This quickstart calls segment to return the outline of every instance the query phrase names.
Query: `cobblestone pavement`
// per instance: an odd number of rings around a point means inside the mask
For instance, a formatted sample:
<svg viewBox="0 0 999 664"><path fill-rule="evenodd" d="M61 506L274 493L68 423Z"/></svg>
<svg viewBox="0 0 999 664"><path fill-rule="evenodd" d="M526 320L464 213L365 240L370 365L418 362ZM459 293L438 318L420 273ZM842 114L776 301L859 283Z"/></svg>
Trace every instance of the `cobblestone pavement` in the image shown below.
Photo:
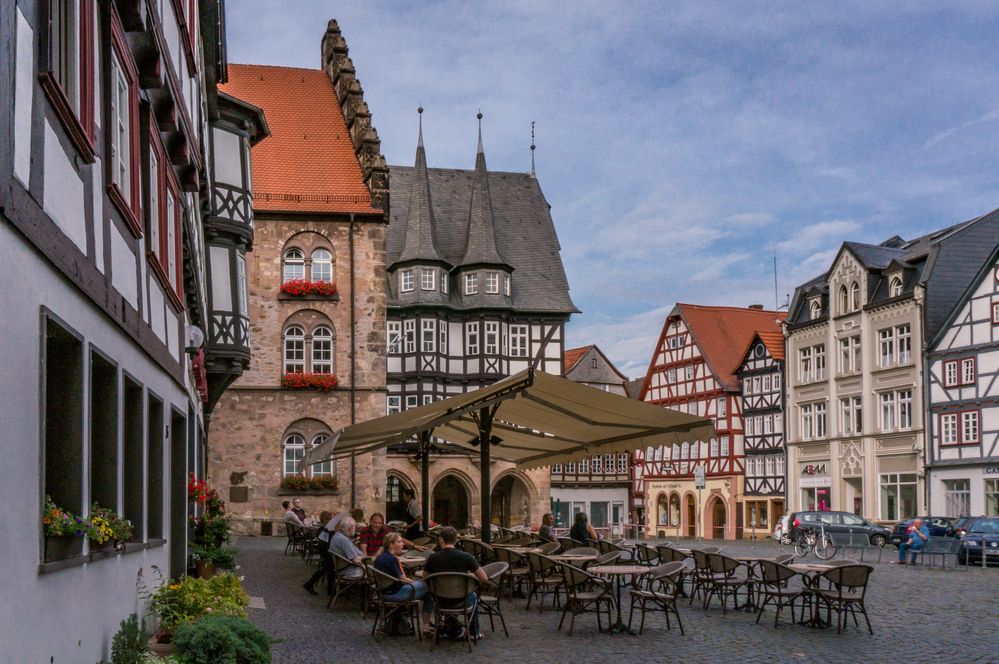
<svg viewBox="0 0 999 664"><path fill-rule="evenodd" d="M679 608L687 635L667 630L661 615L649 614L643 636L598 634L594 614L579 615L572 638L556 630L560 613L551 609L525 611L525 600L503 601L510 637L489 630L488 619L482 620L485 637L468 656L464 642L441 642L436 651L412 637L370 637L372 617L363 621L356 600L340 600L335 610L327 610L325 595L311 596L300 587L312 571L298 556L283 556L283 538L238 538L240 571L249 595L262 597L267 609L250 611L251 620L281 642L272 647L275 664L382 661L403 662L445 661L457 658L467 661L593 662L612 664L659 661L700 662L849 662L916 658L926 662L999 662L999 569L966 571L951 569L898 566L887 563L897 555L893 547L887 547L873 574L868 593L868 608L875 635L852 625L839 637L834 631L784 623L790 612L784 611L780 628L774 629L769 608L757 626L751 613L701 609L682 601ZM730 555L774 555L780 551L775 542L726 543L723 550Z"/></svg>

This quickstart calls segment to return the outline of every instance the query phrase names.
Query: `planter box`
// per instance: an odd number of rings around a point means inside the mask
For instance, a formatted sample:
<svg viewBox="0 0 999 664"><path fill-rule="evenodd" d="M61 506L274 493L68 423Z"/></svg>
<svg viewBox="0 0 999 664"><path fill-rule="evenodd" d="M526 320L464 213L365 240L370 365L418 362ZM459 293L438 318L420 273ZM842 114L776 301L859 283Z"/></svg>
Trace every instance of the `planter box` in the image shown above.
<svg viewBox="0 0 999 664"><path fill-rule="evenodd" d="M84 540L82 537L70 536L45 536L44 558L44 562L50 562L59 561L82 556L83 544Z"/></svg>
<svg viewBox="0 0 999 664"><path fill-rule="evenodd" d="M117 542L113 540L109 540L103 543L99 543L95 540L89 540L89 549L90 553L95 553L113 551L116 547Z"/></svg>
<svg viewBox="0 0 999 664"><path fill-rule="evenodd" d="M214 563L208 562L201 560L197 560L195 564L196 574L198 577L206 580L211 578L215 575L216 567Z"/></svg>
<svg viewBox="0 0 999 664"><path fill-rule="evenodd" d="M175 650L175 645L171 642L162 643L157 641L158 635L153 635L147 644L147 649L153 654L161 658L174 654Z"/></svg>

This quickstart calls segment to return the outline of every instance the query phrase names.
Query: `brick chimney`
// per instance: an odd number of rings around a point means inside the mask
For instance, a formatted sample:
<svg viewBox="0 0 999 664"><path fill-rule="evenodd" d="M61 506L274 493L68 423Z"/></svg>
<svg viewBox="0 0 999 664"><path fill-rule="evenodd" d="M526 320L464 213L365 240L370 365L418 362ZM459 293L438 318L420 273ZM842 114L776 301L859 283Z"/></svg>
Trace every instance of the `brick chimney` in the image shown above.
<svg viewBox="0 0 999 664"><path fill-rule="evenodd" d="M761 304L752 304L748 305L749 310L750 309L757 310L763 310L765 307Z"/></svg>

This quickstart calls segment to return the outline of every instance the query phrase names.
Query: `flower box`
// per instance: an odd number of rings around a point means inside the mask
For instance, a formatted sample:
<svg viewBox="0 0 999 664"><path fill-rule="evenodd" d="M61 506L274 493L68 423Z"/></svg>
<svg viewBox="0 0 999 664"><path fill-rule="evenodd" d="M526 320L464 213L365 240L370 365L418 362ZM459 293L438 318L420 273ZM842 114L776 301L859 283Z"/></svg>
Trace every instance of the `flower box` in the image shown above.
<svg viewBox="0 0 999 664"><path fill-rule="evenodd" d="M52 562L82 556L84 538L70 535L45 535L44 558L44 562Z"/></svg>
<svg viewBox="0 0 999 664"><path fill-rule="evenodd" d="M335 376L331 374L322 374L296 373L287 373L282 376L281 386L286 389L313 389L323 391L329 391L335 389L337 385L337 380Z"/></svg>
<svg viewBox="0 0 999 664"><path fill-rule="evenodd" d="M285 491L298 492L328 492L335 491L338 487L337 479L333 477L314 477L310 478L298 476L290 476L282 479L281 484L281 489Z"/></svg>
<svg viewBox="0 0 999 664"><path fill-rule="evenodd" d="M303 279L292 280L282 283L280 289L281 294L294 297L315 296L330 298L338 295L336 284L334 283L322 281L311 281Z"/></svg>

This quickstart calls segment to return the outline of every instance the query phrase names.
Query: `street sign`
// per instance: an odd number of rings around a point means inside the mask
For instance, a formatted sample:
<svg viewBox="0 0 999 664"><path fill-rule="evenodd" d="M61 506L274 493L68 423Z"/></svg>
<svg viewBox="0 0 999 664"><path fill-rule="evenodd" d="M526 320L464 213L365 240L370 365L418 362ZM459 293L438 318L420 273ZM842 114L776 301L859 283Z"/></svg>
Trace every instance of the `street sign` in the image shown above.
<svg viewBox="0 0 999 664"><path fill-rule="evenodd" d="M694 473L695 489L705 489L705 471L703 465L698 465L694 467Z"/></svg>

